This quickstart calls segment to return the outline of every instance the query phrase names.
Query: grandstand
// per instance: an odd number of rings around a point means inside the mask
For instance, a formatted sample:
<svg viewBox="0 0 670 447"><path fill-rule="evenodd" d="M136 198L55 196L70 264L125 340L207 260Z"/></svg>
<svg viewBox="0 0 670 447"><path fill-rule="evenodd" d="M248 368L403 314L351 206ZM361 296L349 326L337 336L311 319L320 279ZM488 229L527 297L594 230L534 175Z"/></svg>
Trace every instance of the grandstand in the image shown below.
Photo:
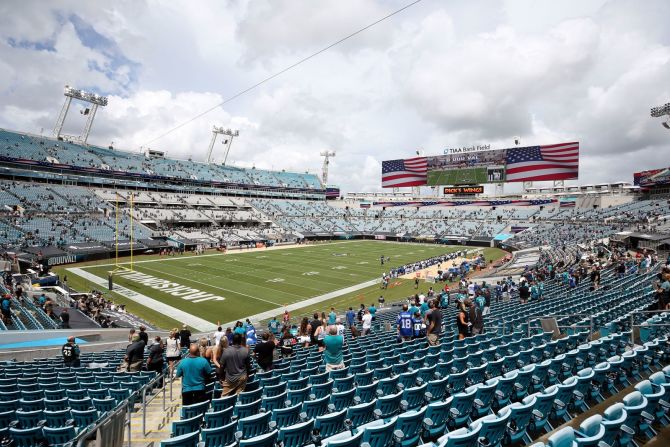
<svg viewBox="0 0 670 447"><path fill-rule="evenodd" d="M670 206L665 187L650 191L625 183L525 188L523 193L471 196L365 192L330 199L327 185L314 174L239 167L171 158L158 151L133 152L87 144L86 138L42 136L0 128L0 417L0 444L21 446L238 447L501 447L531 445L535 447L666 447L670 441ZM226 378L213 372L200 377L172 373L190 357L205 357L204 365L217 365L216 352L234 341L234 330L250 348L261 346L261 334L281 339L262 363L262 349L251 356L247 377L238 394L227 391ZM327 339L342 336L341 363L333 364ZM66 336L82 350L76 363L64 358ZM192 396L192 380L202 379L203 400L185 405ZM198 341L198 355L188 354L190 341ZM464 179L451 168L441 174Z"/></svg>

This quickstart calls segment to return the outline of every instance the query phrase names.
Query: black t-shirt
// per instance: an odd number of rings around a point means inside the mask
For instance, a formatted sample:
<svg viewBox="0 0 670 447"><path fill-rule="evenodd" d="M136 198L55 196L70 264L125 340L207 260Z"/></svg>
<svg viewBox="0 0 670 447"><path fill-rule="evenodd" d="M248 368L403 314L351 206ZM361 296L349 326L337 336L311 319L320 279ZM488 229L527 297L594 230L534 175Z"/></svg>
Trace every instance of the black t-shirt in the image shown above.
<svg viewBox="0 0 670 447"><path fill-rule="evenodd" d="M438 335L441 333L442 325L442 314L439 309L435 308L429 313L427 317L428 321L428 327L433 322L434 326L430 333Z"/></svg>
<svg viewBox="0 0 670 447"><path fill-rule="evenodd" d="M78 345L74 344L67 343L62 346L62 353L64 362L71 362L79 358L79 349Z"/></svg>
<svg viewBox="0 0 670 447"><path fill-rule="evenodd" d="M69 322L70 317L68 312L61 312L60 317L62 321L62 322L67 323Z"/></svg>
<svg viewBox="0 0 670 447"><path fill-rule="evenodd" d="M129 363L135 362L143 359L145 346L144 342L140 340L141 341L134 342L128 345L126 354L128 358Z"/></svg>
<svg viewBox="0 0 670 447"><path fill-rule="evenodd" d="M190 331L186 329L182 329L179 334L180 336L180 345L184 347L188 347L190 344L190 339L191 333Z"/></svg>
<svg viewBox="0 0 670 447"><path fill-rule="evenodd" d="M519 288L519 294L520 298L525 299L529 298L530 294L530 292L528 286L524 283L525 284L520 287Z"/></svg>
<svg viewBox="0 0 670 447"><path fill-rule="evenodd" d="M140 340L144 342L145 346L148 345L149 338L147 333L143 331L140 331L138 335L140 339Z"/></svg>
<svg viewBox="0 0 670 447"><path fill-rule="evenodd" d="M154 343L149 349L149 354L150 362L148 361L149 364L155 365L159 363L163 362L163 348L162 348L160 343Z"/></svg>
<svg viewBox="0 0 670 447"><path fill-rule="evenodd" d="M314 320L310 322L311 327L311 331L310 335L313 337L314 337L316 329L320 326L322 325L321 321L317 319Z"/></svg>
<svg viewBox="0 0 670 447"><path fill-rule="evenodd" d="M272 365L275 346L274 342L268 341L264 341L260 343L257 343L254 350L256 354L258 364L264 369Z"/></svg>

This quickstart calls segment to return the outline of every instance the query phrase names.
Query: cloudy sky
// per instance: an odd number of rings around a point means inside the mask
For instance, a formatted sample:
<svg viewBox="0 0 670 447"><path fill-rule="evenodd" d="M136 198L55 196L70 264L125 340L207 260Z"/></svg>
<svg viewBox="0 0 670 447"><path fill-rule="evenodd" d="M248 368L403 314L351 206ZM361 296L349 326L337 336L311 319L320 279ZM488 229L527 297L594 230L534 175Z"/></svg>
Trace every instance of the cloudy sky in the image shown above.
<svg viewBox="0 0 670 447"><path fill-rule="evenodd" d="M408 157L418 149L427 154L440 154L444 148L482 143L506 148L517 135L524 145L581 141L580 183L632 180L632 171L670 165L670 133L648 115L650 107L670 101L670 3L666 0L440 0L426 0L149 145L176 158L204 159L213 124L240 129L240 138L234 143L230 158L239 166L320 172L320 150L336 150L329 181L348 191L379 190L381 159ZM66 83L110 96L109 106L100 111L89 142L135 151L171 128L304 57L403 6L411 0L358 0L78 1L3 0L0 4L0 128L50 134L62 103L62 88ZM83 116L72 112L65 132L80 132Z"/></svg>

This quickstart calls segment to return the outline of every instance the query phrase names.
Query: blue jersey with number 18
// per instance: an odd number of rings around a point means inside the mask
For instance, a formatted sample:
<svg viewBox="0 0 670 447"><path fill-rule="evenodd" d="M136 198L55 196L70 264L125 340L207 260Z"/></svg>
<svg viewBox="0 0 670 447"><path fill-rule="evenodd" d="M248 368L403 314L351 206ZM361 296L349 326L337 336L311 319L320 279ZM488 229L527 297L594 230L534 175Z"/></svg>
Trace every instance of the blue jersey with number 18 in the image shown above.
<svg viewBox="0 0 670 447"><path fill-rule="evenodd" d="M400 335L404 337L411 337L413 332L412 331L412 318L411 314L407 311L400 313L397 319L397 323L399 327Z"/></svg>

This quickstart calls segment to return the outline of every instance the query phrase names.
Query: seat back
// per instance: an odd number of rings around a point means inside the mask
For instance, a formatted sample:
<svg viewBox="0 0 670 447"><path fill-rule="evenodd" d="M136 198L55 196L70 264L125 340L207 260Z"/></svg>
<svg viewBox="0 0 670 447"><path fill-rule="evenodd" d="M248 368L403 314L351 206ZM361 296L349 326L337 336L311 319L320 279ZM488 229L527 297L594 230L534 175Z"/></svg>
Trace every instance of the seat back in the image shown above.
<svg viewBox="0 0 670 447"><path fill-rule="evenodd" d="M264 434L270 431L270 427L269 424L271 420L272 413L266 412L238 419L238 430L242 432L242 436L244 439L251 438Z"/></svg>
<svg viewBox="0 0 670 447"><path fill-rule="evenodd" d="M271 420L276 422L279 427L291 425L295 424L299 421L302 404L298 404L283 408L278 408L271 411Z"/></svg>
<svg viewBox="0 0 670 447"><path fill-rule="evenodd" d="M282 427L279 431L278 435L278 439L282 446L283 447L302 447L308 444L312 441L312 432L314 425L314 419L309 419L308 421L286 427Z"/></svg>
<svg viewBox="0 0 670 447"><path fill-rule="evenodd" d="M213 428L217 428L225 425L230 423L233 413L233 407L229 407L229 408L215 412L208 412L204 413L204 421L205 427L209 429Z"/></svg>
<svg viewBox="0 0 670 447"><path fill-rule="evenodd" d="M47 426L43 427L43 434L47 441L49 446L55 446L64 445L71 441L76 435L75 429L71 426L67 426L54 428Z"/></svg>
<svg viewBox="0 0 670 447"><path fill-rule="evenodd" d="M273 431L263 435L249 439L239 441L239 447L274 447L276 443L278 435L278 431L274 429Z"/></svg>
<svg viewBox="0 0 670 447"><path fill-rule="evenodd" d="M316 418L314 426L318 436L322 439L328 438L345 430L345 422L347 415L347 408L341 410L323 415Z"/></svg>
<svg viewBox="0 0 670 447"><path fill-rule="evenodd" d="M380 425L370 424L364 428L363 441L367 443L372 447L389 447L393 445L395 425L397 418L393 417L387 421L378 421Z"/></svg>
<svg viewBox="0 0 670 447"><path fill-rule="evenodd" d="M470 428L472 428L479 425L479 439L485 439L483 444L492 447L496 447L500 446L505 435L508 422L511 416L511 411L509 407L505 407L496 415L488 415L474 421Z"/></svg>
<svg viewBox="0 0 670 447"><path fill-rule="evenodd" d="M350 407L347 411L347 419L351 420L354 428L364 424L373 420L375 407L377 403L376 399L370 402L364 403Z"/></svg>
<svg viewBox="0 0 670 447"><path fill-rule="evenodd" d="M174 437L182 435L199 431L202 420L202 415L199 415L192 418L175 421L172 422L172 436Z"/></svg>
<svg viewBox="0 0 670 447"><path fill-rule="evenodd" d="M173 437L169 439L161 441L160 447L197 447L199 440L199 432L196 432L184 434L184 435Z"/></svg>

